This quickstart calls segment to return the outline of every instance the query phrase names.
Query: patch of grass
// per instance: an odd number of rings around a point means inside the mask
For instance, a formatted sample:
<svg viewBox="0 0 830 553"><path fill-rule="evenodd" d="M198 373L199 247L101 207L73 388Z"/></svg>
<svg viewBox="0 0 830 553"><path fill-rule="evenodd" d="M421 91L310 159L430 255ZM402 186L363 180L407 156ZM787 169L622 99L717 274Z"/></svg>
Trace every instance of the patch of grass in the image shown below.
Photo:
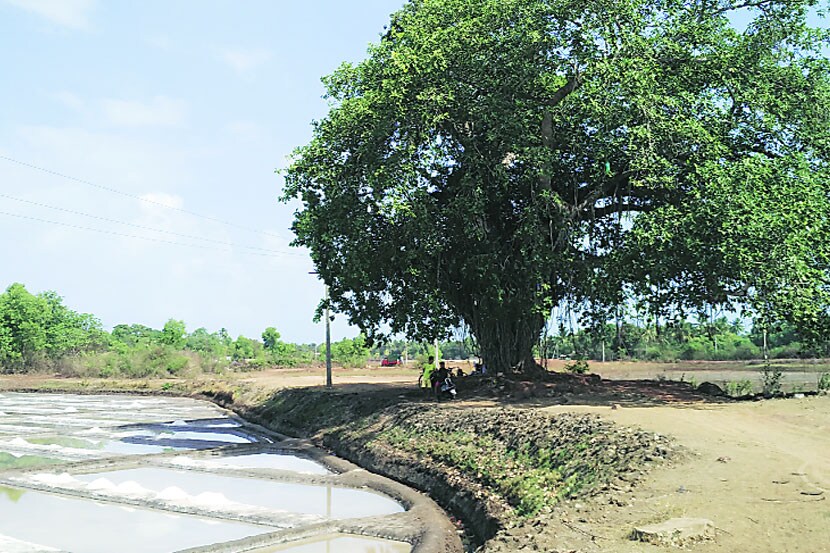
<svg viewBox="0 0 830 553"><path fill-rule="evenodd" d="M752 394L753 390L753 385L751 381L747 379L737 381L730 381L725 384L725 392L732 397L743 397Z"/></svg>
<svg viewBox="0 0 830 553"><path fill-rule="evenodd" d="M69 448L78 449L101 449L104 444L97 442L91 442L87 440L65 436L58 436L56 437L49 437L31 438L27 439L30 443L38 445L56 445Z"/></svg>
<svg viewBox="0 0 830 553"><path fill-rule="evenodd" d="M23 468L42 466L61 463L61 460L52 458L32 455L24 455L17 457L8 453L0 452L0 469Z"/></svg>
<svg viewBox="0 0 830 553"><path fill-rule="evenodd" d="M526 451L512 451L502 443L490 437L463 432L444 433L438 432L419 433L396 427L381 432L376 439L386 445L430 458L431 462L454 468L472 477L482 485L501 496L514 507L519 517L531 517L569 496L582 486L581 477L586 475L572 474L565 480L559 469L568 462L569 455L564 452L554 454L549 450L540 450L536 456Z"/></svg>

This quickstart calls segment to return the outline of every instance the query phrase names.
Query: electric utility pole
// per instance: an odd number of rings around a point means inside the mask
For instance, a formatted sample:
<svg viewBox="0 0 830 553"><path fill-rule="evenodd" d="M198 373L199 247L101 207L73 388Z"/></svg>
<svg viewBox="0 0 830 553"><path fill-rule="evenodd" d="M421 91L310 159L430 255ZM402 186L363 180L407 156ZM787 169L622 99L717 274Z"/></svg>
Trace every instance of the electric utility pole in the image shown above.
<svg viewBox="0 0 830 553"><path fill-rule="evenodd" d="M326 345L326 387L331 389L333 385L332 380L332 370L331 347L331 340L330 323L331 321L329 303L329 288L328 284L325 284L325 311Z"/></svg>
<svg viewBox="0 0 830 553"><path fill-rule="evenodd" d="M326 359L326 388L332 388L333 384L332 379L331 337L330 325L331 321L329 303L329 288L328 284L324 282L325 290L325 308L324 312L325 318L325 327ZM318 271L313 271L308 274L319 275Z"/></svg>

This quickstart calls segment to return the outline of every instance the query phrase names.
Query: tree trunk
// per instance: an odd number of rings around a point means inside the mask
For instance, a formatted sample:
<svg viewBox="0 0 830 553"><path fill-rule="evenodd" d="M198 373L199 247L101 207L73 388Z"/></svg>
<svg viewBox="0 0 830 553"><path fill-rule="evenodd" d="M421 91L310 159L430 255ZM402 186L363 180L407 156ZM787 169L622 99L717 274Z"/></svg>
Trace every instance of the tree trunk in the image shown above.
<svg viewBox="0 0 830 553"><path fill-rule="evenodd" d="M470 324L472 330L479 344L484 364L487 368L488 373L509 372L518 372L532 377L540 375L545 370L538 365L533 355L533 347L537 342L544 325L544 317L528 313L522 316L511 318L506 316L483 319Z"/></svg>

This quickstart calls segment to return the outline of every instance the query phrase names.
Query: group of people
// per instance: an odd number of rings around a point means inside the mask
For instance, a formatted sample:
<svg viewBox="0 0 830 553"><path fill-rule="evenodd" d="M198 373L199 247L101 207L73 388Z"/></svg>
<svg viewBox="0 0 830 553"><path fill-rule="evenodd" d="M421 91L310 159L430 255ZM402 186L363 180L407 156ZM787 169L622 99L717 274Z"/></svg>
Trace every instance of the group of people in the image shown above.
<svg viewBox="0 0 830 553"><path fill-rule="evenodd" d="M440 362L437 369L435 365L435 360L433 356L429 356L428 360L423 366L422 372L419 378L419 385L425 396L431 395L436 398L440 397L441 393L446 391L451 386L454 391L454 386L451 379L452 375L452 370L446 367L444 360ZM463 377L463 371L459 367L456 376Z"/></svg>
<svg viewBox="0 0 830 553"><path fill-rule="evenodd" d="M461 368L456 368L454 374L452 368L448 368L443 360L440 362L436 368L434 356L429 356L427 362L423 365L421 374L418 381L420 388L425 396L431 396L437 399L443 394L448 396L453 399L456 394L455 385L452 380L453 376L460 379L466 376ZM476 362L474 365L474 369L469 375L470 377L483 376L488 373L485 364Z"/></svg>

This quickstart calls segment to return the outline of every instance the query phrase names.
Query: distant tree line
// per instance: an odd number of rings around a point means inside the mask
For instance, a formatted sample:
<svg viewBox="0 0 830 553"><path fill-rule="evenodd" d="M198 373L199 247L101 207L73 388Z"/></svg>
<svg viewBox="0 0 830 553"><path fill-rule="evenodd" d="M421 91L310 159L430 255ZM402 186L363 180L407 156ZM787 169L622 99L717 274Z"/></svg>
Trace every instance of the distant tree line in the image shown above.
<svg viewBox="0 0 830 553"><path fill-rule="evenodd" d="M553 333L543 337L536 349L538 356L550 359L563 358L602 360L634 360L657 361L702 360L744 360L770 358L776 359L793 358L814 358L826 355L829 344L810 340L804 340L791 325L784 323L768 325L766 334L758 324L746 328L740 319L730 321L725 316L711 320L698 322L684 321L669 323L662 327L625 321L603 325L598 328L581 328L572 332L560 327Z"/></svg>
<svg viewBox="0 0 830 553"><path fill-rule="evenodd" d="M76 312L65 305L57 293L50 291L37 294L29 293L23 284L14 283L0 295L0 372L13 373L53 371L72 376L131 377L166 376L203 372L220 372L226 370L250 370L269 366L290 367L313 363L324 358L324 347L314 344L295 344L284 341L275 327L264 329L260 340L239 335L234 340L225 328L212 332L202 327L188 332L184 321L169 319L160 330L139 324L118 324L108 333L94 315ZM336 364L350 367L366 365L370 353L363 336L352 339L343 339L332 344L332 357Z"/></svg>
<svg viewBox="0 0 830 553"><path fill-rule="evenodd" d="M51 371L70 376L109 377L175 376L203 372L215 373L230 370L251 370L266 367L291 367L322 362L326 356L323 344L296 344L285 341L275 327L265 328L259 340L240 335L233 339L225 328L212 332L202 327L188 332L185 322L170 318L160 330L139 324L118 324L109 333L95 316L70 310L56 292L30 293L22 284L14 283L0 295L0 373L14 373ZM740 320L710 317L695 322L687 320L656 324L634 318L613 323L569 329L561 321L542 337L534 352L538 358L582 358L586 359L670 361L681 360L743 360L764 358L806 358L826 355L830 342L804 341L791 325L766 323L766 334L758 324L746 328ZM363 367L373 358L420 362L436 352L434 344L396 339L370 346L363 335L332 342L332 356L334 364L347 367ZM479 347L471 336L438 343L439 359L470 359L479 357Z"/></svg>
<svg viewBox="0 0 830 553"><path fill-rule="evenodd" d="M760 325L745 326L741 319L729 319L723 316L694 322L690 320L666 322L661 326L640 319L628 320L596 326L589 325L572 328L551 321L549 331L544 334L534 349L535 356L540 359L573 359L638 361L723 360L780 359L824 357L830 348L830 342L803 339L792 325L786 323L768 324L766 334ZM372 350L373 357L421 361L434 354L434 345L400 340L392 340L386 343L376 345ZM439 357L445 359L470 359L480 357L479 348L472 337L438 343Z"/></svg>

